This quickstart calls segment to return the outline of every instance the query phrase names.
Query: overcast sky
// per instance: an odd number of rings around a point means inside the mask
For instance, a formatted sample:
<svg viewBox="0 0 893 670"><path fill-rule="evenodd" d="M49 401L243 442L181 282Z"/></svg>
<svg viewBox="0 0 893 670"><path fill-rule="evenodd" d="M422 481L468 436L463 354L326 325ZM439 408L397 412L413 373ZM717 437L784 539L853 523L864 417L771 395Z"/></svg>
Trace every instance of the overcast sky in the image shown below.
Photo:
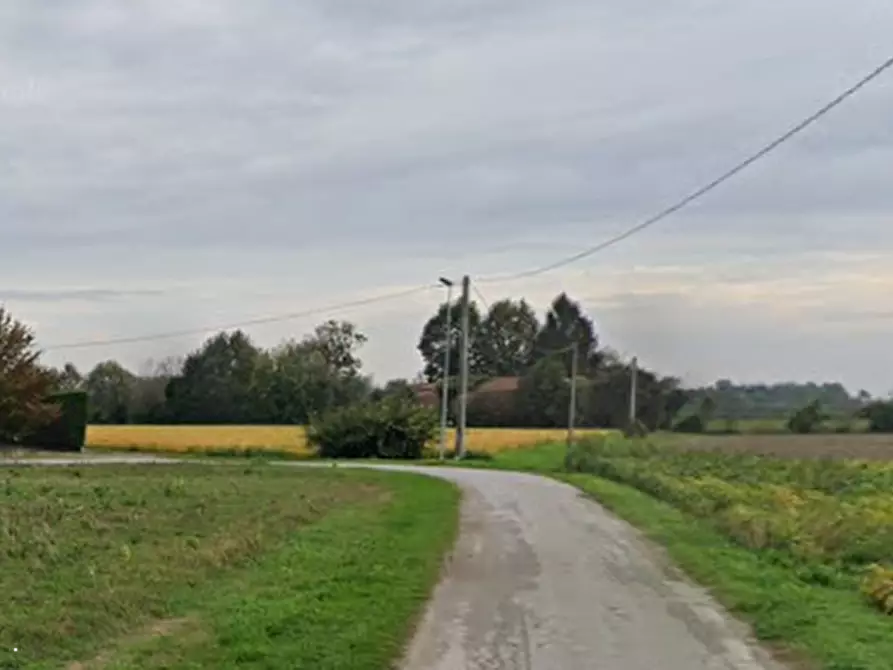
<svg viewBox="0 0 893 670"><path fill-rule="evenodd" d="M146 359L188 352L203 336L72 350L53 350L53 345L221 325L398 291L463 273L480 277L541 266L618 233L707 181L808 114L889 57L893 12L891 0L828 1L588 0L411 0L225 1L73 0L63 3L4 0L0 5L0 302L35 328L52 364L71 360L82 367L113 357L138 370ZM613 249L552 273L521 282L480 284L488 300L524 296L541 310L562 289L581 300L597 322L602 342L688 381L835 380L883 394L893 386L893 72L751 170L685 211ZM420 329L443 295L434 291L332 315L352 319L371 337L363 358L376 379L413 375L421 368L415 347ZM306 333L321 316L249 328L260 345Z"/></svg>

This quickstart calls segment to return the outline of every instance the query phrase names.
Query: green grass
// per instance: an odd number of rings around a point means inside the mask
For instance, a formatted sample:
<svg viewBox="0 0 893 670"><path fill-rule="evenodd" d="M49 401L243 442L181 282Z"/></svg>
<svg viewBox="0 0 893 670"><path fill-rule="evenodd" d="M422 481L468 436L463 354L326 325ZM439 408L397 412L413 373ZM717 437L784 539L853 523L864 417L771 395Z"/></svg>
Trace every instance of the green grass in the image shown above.
<svg viewBox="0 0 893 670"><path fill-rule="evenodd" d="M726 534L708 518L697 517L626 484L616 482L591 474L572 474L564 472L565 445L558 444L498 453L491 462L474 466L540 472L572 484L644 532L647 537L666 548L671 559L686 573L706 587L730 610L752 624L756 635L784 658L796 661L796 667L821 668L828 670L889 670L893 656L893 618L879 613L859 592L859 580L852 572L810 568L785 551L747 547ZM823 468L860 470L859 466L807 463L777 462L773 478L786 471L792 480L828 482L812 475ZM740 459L749 466L731 472L731 479L747 480L758 476L759 459ZM716 475L715 457L704 458L704 454L691 454L693 461L711 464L711 473ZM676 468L682 467L687 456L674 453L669 457Z"/></svg>
<svg viewBox="0 0 893 670"><path fill-rule="evenodd" d="M458 491L443 482L409 475L337 469L302 470L254 464L207 466L183 463L172 467L95 466L59 469L18 469L0 472L0 587L5 598L0 613L0 668L315 668L384 669L396 659L438 576L444 553L452 544L457 528Z"/></svg>

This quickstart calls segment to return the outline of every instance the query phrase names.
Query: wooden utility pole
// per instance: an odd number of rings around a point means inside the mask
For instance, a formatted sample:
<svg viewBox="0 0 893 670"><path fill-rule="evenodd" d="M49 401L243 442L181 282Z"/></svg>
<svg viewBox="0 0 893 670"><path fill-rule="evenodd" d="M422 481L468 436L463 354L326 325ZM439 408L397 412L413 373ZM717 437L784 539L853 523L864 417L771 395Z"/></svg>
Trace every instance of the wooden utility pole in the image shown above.
<svg viewBox="0 0 893 670"><path fill-rule="evenodd" d="M456 445L455 449L456 459L464 458L466 451L466 430L469 362L469 320L470 298L470 280L467 275L462 278L461 309L461 336L460 359L459 402L458 422L456 436Z"/></svg>

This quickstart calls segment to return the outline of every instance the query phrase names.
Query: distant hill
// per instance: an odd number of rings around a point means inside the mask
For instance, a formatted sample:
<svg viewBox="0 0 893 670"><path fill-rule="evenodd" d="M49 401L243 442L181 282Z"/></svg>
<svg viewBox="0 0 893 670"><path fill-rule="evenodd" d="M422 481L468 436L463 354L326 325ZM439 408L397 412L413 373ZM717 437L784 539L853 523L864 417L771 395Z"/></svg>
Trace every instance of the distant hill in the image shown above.
<svg viewBox="0 0 893 670"><path fill-rule="evenodd" d="M715 419L766 419L787 417L794 411L816 399L820 401L825 411L834 416L850 415L862 406L869 398L866 392L860 391L858 395L851 395L841 383L790 383L739 385L727 380L719 380L713 386L691 389L693 402L698 402L706 395L711 395L716 404Z"/></svg>

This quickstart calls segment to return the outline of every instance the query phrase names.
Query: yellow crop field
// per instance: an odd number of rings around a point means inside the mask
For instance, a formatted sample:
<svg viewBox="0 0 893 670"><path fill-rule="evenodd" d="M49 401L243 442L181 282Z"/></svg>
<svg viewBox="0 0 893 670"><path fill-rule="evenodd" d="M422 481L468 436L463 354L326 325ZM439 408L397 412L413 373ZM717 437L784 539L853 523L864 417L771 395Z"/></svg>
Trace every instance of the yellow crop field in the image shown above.
<svg viewBox="0 0 893 670"><path fill-rule="evenodd" d="M310 455L305 428L292 426L103 426L96 425L88 427L87 446L91 448L183 452L194 450L265 450L285 451L300 455ZM563 440L566 434L562 429L523 429L473 428L468 431L467 447L473 450L493 453L503 450ZM455 433L451 429L447 447L454 445ZM579 435L602 432L595 430L578 431ZM437 446L437 439L430 446Z"/></svg>

